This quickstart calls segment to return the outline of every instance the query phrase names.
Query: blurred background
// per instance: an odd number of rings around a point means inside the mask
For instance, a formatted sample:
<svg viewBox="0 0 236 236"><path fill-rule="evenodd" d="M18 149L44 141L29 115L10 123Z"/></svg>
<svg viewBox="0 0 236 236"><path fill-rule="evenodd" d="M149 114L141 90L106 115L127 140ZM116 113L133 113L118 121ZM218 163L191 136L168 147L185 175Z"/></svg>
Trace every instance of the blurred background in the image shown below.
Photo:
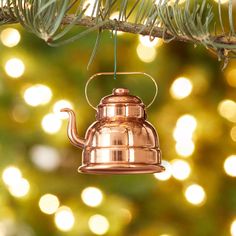
<svg viewBox="0 0 236 236"><path fill-rule="evenodd" d="M0 236L78 236L102 235L119 236L216 236L236 236L236 61L231 61L226 69L222 72L222 63L218 61L217 57L202 47L176 42L165 44L159 39L150 42L148 37L118 33L117 60L118 71L139 71L148 73L154 77L159 87L158 98L148 112L148 120L157 128L163 155L163 165L167 168L164 174L127 176L95 176L78 174L77 169L81 163L81 151L70 144L66 134L67 116L58 111L63 107L71 107L76 111L78 131L82 138L88 127L95 119L95 112L86 102L84 92L85 83L91 75L98 72L113 71L114 63L114 40L111 32L105 32L102 37L101 44L94 61L87 71L87 66L96 37L96 32L72 44L57 48L49 47L42 41L26 31L18 25L9 25L0 29L0 161L1 184L0 191ZM133 95L139 96L146 104L150 102L155 91L152 82L139 76L119 77L115 80L111 77L104 77L94 81L88 91L92 103L97 105L102 97L111 93L113 88L123 86L129 88Z"/></svg>

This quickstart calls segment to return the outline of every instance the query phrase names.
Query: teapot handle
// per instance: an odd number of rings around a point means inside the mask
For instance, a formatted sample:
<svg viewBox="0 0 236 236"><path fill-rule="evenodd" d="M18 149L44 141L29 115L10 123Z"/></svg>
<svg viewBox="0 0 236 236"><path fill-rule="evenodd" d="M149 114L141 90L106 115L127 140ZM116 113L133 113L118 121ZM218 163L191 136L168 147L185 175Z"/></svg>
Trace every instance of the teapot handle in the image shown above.
<svg viewBox="0 0 236 236"><path fill-rule="evenodd" d="M97 110L96 107L93 106L89 99L88 94L88 87L91 81L96 78L102 75L115 75L113 74L120 75L143 75L151 79L155 86L155 92L154 96L152 100L146 107L147 108L149 108L154 102L157 96L158 92L158 87L156 82L154 78L150 75L146 73L142 72L109 72L100 72L102 73L97 73L91 76L86 83L85 90L85 96L88 104L95 110Z"/></svg>

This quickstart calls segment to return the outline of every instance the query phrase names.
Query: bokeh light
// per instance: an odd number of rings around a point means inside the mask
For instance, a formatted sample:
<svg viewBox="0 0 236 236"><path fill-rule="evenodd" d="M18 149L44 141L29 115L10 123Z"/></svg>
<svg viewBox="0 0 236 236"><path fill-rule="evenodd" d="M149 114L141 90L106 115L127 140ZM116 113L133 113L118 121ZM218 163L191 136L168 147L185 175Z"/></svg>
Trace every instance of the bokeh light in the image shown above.
<svg viewBox="0 0 236 236"><path fill-rule="evenodd" d="M232 69L228 71L226 75L226 79L229 85L233 87L236 87L236 69Z"/></svg>
<svg viewBox="0 0 236 236"><path fill-rule="evenodd" d="M187 129L192 132L196 129L197 125L197 121L195 117L191 115L187 114L186 114L182 116L177 120L176 126L181 128L183 127Z"/></svg>
<svg viewBox="0 0 236 236"><path fill-rule="evenodd" d="M200 185L196 184L191 184L193 185L188 186L185 191L185 197L188 202L194 205L199 205L203 204L206 198L206 195L204 190Z"/></svg>
<svg viewBox="0 0 236 236"><path fill-rule="evenodd" d="M50 214L49 215L53 214L58 210L60 203L58 197L52 194L46 194L42 196L39 201L39 207L42 212L46 214Z"/></svg>
<svg viewBox="0 0 236 236"><path fill-rule="evenodd" d="M57 211L55 214L54 220L56 225L58 229L65 232L69 231L73 228L75 221L74 215L72 211L69 207L65 206L61 206Z"/></svg>
<svg viewBox="0 0 236 236"><path fill-rule="evenodd" d="M195 145L193 141L189 140L185 140L183 141L177 142L175 146L175 147L177 154L183 157L187 157L191 156L194 152L195 148Z"/></svg>
<svg viewBox="0 0 236 236"><path fill-rule="evenodd" d="M98 8L98 3L97 5L95 0L87 0L85 1L84 2L83 6L84 10L86 7L85 15L90 16L96 17L94 16L96 16L96 12Z"/></svg>
<svg viewBox="0 0 236 236"><path fill-rule="evenodd" d="M103 235L107 233L109 229L109 222L106 217L105 217L101 215L97 214L95 215L94 215L89 218L89 223L88 221L89 228L94 234L99 235Z"/></svg>
<svg viewBox="0 0 236 236"><path fill-rule="evenodd" d="M4 183L9 186L14 185L22 178L22 174L19 168L12 166L10 166L5 168L2 174L2 178Z"/></svg>
<svg viewBox="0 0 236 236"><path fill-rule="evenodd" d="M236 236L236 218L232 223L230 229L230 231L232 236Z"/></svg>
<svg viewBox="0 0 236 236"><path fill-rule="evenodd" d="M177 78L172 84L170 89L170 93L173 98L178 99L182 99L187 97L191 94L193 87L192 83L189 79L184 77L179 77L181 78Z"/></svg>
<svg viewBox="0 0 236 236"><path fill-rule="evenodd" d="M58 168L60 164L61 161L59 152L57 149L50 146L42 145L34 145L30 152L31 159L34 164L40 169L46 171L52 171Z"/></svg>
<svg viewBox="0 0 236 236"><path fill-rule="evenodd" d="M9 191L11 195L17 198L21 198L27 195L30 189L30 185L28 181L29 180L27 180L23 178L19 179L18 180L18 181L13 184L9 186Z"/></svg>
<svg viewBox="0 0 236 236"><path fill-rule="evenodd" d="M236 177L236 155L232 155L230 156L225 160L224 165L224 169L227 175L231 176L232 177Z"/></svg>
<svg viewBox="0 0 236 236"><path fill-rule="evenodd" d="M5 70L8 76L9 76L13 78L18 78L22 76L24 74L25 70L25 66L22 60L18 58L12 58L8 60L5 65Z"/></svg>
<svg viewBox="0 0 236 236"><path fill-rule="evenodd" d="M140 35L139 38L140 43L144 46L147 47L157 47L162 45L163 43L162 39L158 38L155 38L151 40L149 36L144 36Z"/></svg>
<svg viewBox="0 0 236 236"><path fill-rule="evenodd" d="M220 4L225 4L229 2L229 0L220 0ZM217 3L219 3L219 0L213 0Z"/></svg>
<svg viewBox="0 0 236 236"><path fill-rule="evenodd" d="M41 84L37 84L27 88L24 92L24 99L27 104L34 107L41 105L45 105L46 104L50 101L52 97L52 93L51 89L47 86Z"/></svg>
<svg viewBox="0 0 236 236"><path fill-rule="evenodd" d="M165 171L160 173L155 173L154 176L156 179L163 181L166 181L171 178L172 174L172 169L171 165L168 161L162 160L162 161L161 165L165 167Z"/></svg>
<svg viewBox="0 0 236 236"><path fill-rule="evenodd" d="M236 142L236 126L235 126L231 129L230 134L230 135L233 141Z"/></svg>
<svg viewBox="0 0 236 236"><path fill-rule="evenodd" d="M149 63L155 60L156 56L157 52L156 54L156 49L152 47L148 47L141 45L143 44L138 44L137 49L137 54L140 60L146 63Z"/></svg>
<svg viewBox="0 0 236 236"><path fill-rule="evenodd" d="M58 116L52 113L45 115L42 120L41 124L44 131L49 134L53 134L57 133L60 129L62 125L62 121L58 118Z"/></svg>
<svg viewBox="0 0 236 236"><path fill-rule="evenodd" d="M11 28L7 28L3 30L2 30L0 35L1 41L3 44L4 45L8 47L13 47L17 45L20 41L21 37L19 31L17 29Z"/></svg>
<svg viewBox="0 0 236 236"><path fill-rule="evenodd" d="M70 116L67 115L69 114L65 112L61 112L61 109L65 108L69 108L72 109L73 107L72 103L67 100L60 100L56 102L53 107L53 112L61 119L66 119Z"/></svg>
<svg viewBox="0 0 236 236"><path fill-rule="evenodd" d="M172 174L175 179L180 180L182 181L187 179L190 176L191 172L191 168L188 162L184 161L185 160L176 159L171 162L172 168Z"/></svg>
<svg viewBox="0 0 236 236"><path fill-rule="evenodd" d="M233 100L227 99L222 101L221 101L218 106L218 111L221 116L232 122L236 122L236 104Z"/></svg>
<svg viewBox="0 0 236 236"><path fill-rule="evenodd" d="M103 198L103 194L101 190L95 187L88 187L84 189L81 194L82 201L87 205L91 207L95 207L99 206L102 202Z"/></svg>

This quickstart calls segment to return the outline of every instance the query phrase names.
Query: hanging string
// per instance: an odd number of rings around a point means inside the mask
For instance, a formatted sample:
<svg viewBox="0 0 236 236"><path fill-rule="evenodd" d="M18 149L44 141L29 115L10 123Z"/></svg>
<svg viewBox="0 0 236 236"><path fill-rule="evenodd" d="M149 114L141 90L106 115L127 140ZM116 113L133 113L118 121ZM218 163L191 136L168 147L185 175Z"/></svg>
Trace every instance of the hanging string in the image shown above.
<svg viewBox="0 0 236 236"><path fill-rule="evenodd" d="M114 78L116 81L117 75L117 30L115 25L114 40Z"/></svg>

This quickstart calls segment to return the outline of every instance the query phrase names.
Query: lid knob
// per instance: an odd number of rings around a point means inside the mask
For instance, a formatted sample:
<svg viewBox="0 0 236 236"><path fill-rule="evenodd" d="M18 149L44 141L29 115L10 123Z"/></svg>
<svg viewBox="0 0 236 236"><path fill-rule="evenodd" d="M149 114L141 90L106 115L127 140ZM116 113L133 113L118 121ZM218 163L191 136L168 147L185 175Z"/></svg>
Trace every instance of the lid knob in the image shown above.
<svg viewBox="0 0 236 236"><path fill-rule="evenodd" d="M117 88L113 90L113 94L116 95L129 95L129 90L125 88Z"/></svg>

